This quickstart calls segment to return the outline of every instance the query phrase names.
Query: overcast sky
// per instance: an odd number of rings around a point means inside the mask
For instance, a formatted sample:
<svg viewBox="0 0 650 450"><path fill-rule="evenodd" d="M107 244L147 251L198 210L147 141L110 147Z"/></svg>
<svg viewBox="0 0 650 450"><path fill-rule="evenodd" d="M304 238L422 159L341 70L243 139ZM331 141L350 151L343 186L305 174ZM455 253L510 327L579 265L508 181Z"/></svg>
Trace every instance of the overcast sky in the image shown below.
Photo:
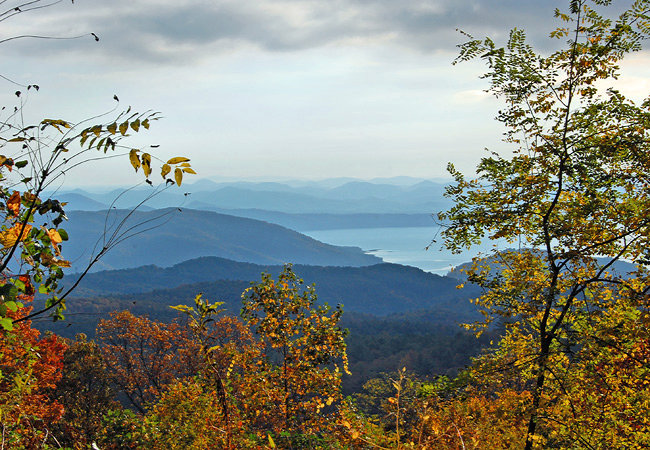
<svg viewBox="0 0 650 450"><path fill-rule="evenodd" d="M146 135L146 142L160 144L160 156L187 155L203 177L321 178L347 176L366 178L406 175L427 178L444 177L448 160L470 172L485 148L500 149L500 127L493 119L499 104L482 93L487 84L478 78L483 68L477 62L451 66L462 38L457 27L478 37L489 36L502 43L511 27L523 27L537 46L548 46L547 34L554 26L553 9L566 3L552 0L76 0L74 4L66 0L56 6L18 15L0 23L0 38L28 33L62 37L93 32L101 38L97 43L90 37L62 41L23 39L0 44L2 75L24 84L37 83L42 90L29 98L28 111L39 117L58 117L76 121L113 108L113 94L119 95L121 106L161 111L164 117ZM74 184L124 183L132 178L125 160L68 179ZM635 94L647 96L650 65L644 55L637 55L626 67L626 86ZM16 88L9 83L0 82L8 97Z"/></svg>

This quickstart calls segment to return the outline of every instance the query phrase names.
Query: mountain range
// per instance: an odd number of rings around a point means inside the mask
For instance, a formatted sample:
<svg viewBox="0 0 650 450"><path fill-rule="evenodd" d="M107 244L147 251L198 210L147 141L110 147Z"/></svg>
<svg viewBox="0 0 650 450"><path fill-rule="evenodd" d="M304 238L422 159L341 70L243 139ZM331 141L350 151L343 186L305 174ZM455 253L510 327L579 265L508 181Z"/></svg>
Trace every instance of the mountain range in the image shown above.
<svg viewBox="0 0 650 450"><path fill-rule="evenodd" d="M359 213L380 214L429 214L448 207L451 203L443 197L445 183L427 180L411 180L414 184L394 184L384 180L376 182L357 180L347 180L341 184L321 182L215 182L208 180L200 180L193 184L183 185L182 189L169 189L146 186L127 190L112 190L96 192L80 189L58 192L54 196L67 204L69 210L100 210L114 207L130 209L149 196L147 205L152 208L162 208L170 206L182 206L196 209L247 210L253 209L294 214L355 214Z"/></svg>
<svg viewBox="0 0 650 450"><path fill-rule="evenodd" d="M196 294L201 293L212 301L223 301L225 310L237 315L241 306L241 294L253 281L259 281L263 272L277 276L283 266L245 263L214 257L203 257L186 261L167 268L151 265L135 268L90 273L82 280L68 304L71 316L66 323L84 323L83 332L93 331L97 318L104 317L111 311L125 309L156 318L169 320L176 315L169 305L191 304ZM478 294L478 289L472 286L459 290L455 279L432 274L413 267L384 263L361 267L345 267L293 265L294 272L308 284L314 284L320 302L332 305L343 304L345 313L359 313L375 316L388 316L396 314L417 314L422 321L456 329L456 323L478 320L477 310L467 299ZM64 277L64 284L70 286L76 281L78 274Z"/></svg>
<svg viewBox="0 0 650 450"><path fill-rule="evenodd" d="M340 266L360 266L380 263L381 259L364 253L360 248L334 246L320 242L297 232L278 225L256 220L211 212L180 208L169 208L160 210L144 211L113 210L105 211L70 211L68 215L69 221L63 225L70 237L70 241L64 243L64 253L71 262L73 271L83 271L93 255L104 247L111 247L107 254L93 267L93 271L133 267L151 264L168 267L186 260L203 256L216 256L243 262L251 262L259 264L281 264L289 262L302 264Z"/></svg>

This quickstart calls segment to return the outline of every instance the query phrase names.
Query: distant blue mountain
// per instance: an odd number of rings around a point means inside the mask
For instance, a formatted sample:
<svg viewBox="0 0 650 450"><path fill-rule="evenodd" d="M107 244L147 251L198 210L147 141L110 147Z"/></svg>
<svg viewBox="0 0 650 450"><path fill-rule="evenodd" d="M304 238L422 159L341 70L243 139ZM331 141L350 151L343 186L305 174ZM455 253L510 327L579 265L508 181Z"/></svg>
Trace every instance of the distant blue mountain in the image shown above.
<svg viewBox="0 0 650 450"><path fill-rule="evenodd" d="M152 208L176 206L211 209L254 209L296 214L315 214L319 213L336 214L354 214L358 213L379 214L389 213L430 214L449 207L449 201L443 197L444 184L427 180L413 179L411 184L405 184L405 179L399 178L400 183L380 182L372 182L350 179L325 180L318 182L297 181L291 182L251 182L247 181L220 183L209 180L200 180L193 184L183 185L181 189L167 189L160 192L149 186L128 190L116 190L99 194L75 190L75 193L105 205L110 205L119 208L130 208L139 203L149 196L146 204ZM79 197L78 201L70 201L69 209L90 209ZM57 196L66 195L65 191Z"/></svg>
<svg viewBox="0 0 650 450"><path fill-rule="evenodd" d="M245 217L277 224L300 232L309 231L365 228L410 227L431 227L436 224L430 214L394 214L362 213L338 214L316 213L287 213L255 209L224 209L214 208L217 212L241 217ZM196 205L196 209L214 209L210 206L204 204L202 208Z"/></svg>
<svg viewBox="0 0 650 450"><path fill-rule="evenodd" d="M203 256L217 256L243 262L263 264L281 264L289 262L303 264L341 266L361 266L379 263L381 259L364 253L361 249L354 247L342 247L325 244L292 230L262 221L199 210L169 208L165 209L129 214L128 210L94 211L72 211L68 213L69 222L62 224L70 236L70 241L64 244L64 254L72 263L72 270L79 271L84 269L92 255L104 246L130 235L134 235L108 252L93 270L118 269L152 264L168 267L186 260ZM114 239L110 237L123 220L123 226Z"/></svg>
<svg viewBox="0 0 650 450"><path fill-rule="evenodd" d="M108 209L108 205L99 201L92 199L88 195L75 192L68 192L56 197L60 202L67 203L66 209L71 210L96 211Z"/></svg>

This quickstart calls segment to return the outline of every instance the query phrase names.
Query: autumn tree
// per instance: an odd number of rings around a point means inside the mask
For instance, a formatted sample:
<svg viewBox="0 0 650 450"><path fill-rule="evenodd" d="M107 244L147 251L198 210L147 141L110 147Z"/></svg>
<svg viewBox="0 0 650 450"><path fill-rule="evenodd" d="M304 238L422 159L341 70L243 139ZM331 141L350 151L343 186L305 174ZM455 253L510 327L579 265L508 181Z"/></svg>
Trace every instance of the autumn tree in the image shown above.
<svg viewBox="0 0 650 450"><path fill-rule="evenodd" d="M72 340L66 340L67 348L63 357L62 376L50 396L63 406L63 416L51 429L60 445L71 447L83 445L88 446L95 442L103 427L103 417L111 410L118 408L119 404L116 399L116 393L106 363L96 342L89 340L84 334L79 334Z"/></svg>
<svg viewBox="0 0 650 450"><path fill-rule="evenodd" d="M174 308L189 315L189 325L204 363L198 377L178 381L170 386L146 415L145 422L153 430L174 430L166 433L150 432L153 448L203 448L209 446L224 448L258 448L265 446L284 448L338 448L334 431L341 402L340 381L342 373L347 370L344 336L345 332L338 327L341 309L330 312L329 307L316 305L316 295L313 287L304 288L290 266L286 266L276 281L266 273L243 294L242 321L231 317L220 317L219 303L211 304L197 295L194 306L179 306Z"/></svg>
<svg viewBox="0 0 650 450"><path fill-rule="evenodd" d="M0 422L3 448L35 448L47 440L53 423L62 417L64 406L50 394L62 376L63 356L66 346L61 339L53 335L42 337L39 331L32 327L31 321L25 320L19 322L12 332L0 331L0 397ZM25 305L5 313L11 320L26 317L31 311L30 299L20 294L17 298Z"/></svg>
<svg viewBox="0 0 650 450"><path fill-rule="evenodd" d="M260 414L253 400L261 387L258 383L258 370L263 361L263 353L260 343L240 319L222 314L221 302L211 303L200 294L195 297L194 306L180 305L172 308L186 314L188 321L186 325L189 332L189 342L194 354L199 358L199 364L195 376L190 379L179 379L168 388L148 413L146 419L147 426L155 430L167 430L163 433L151 432L151 439L155 448L198 448L217 447L226 449L245 448L256 448L258 443L255 439L251 440L252 424Z"/></svg>
<svg viewBox="0 0 650 450"><path fill-rule="evenodd" d="M350 448L433 449L456 449L515 448L525 435L525 405L530 393L508 388L490 391L483 389L479 380L469 380L477 372L465 371L452 380L444 376L426 380L418 379L403 368L396 373L384 374L365 383L363 391L354 395L355 404L364 414L351 414L354 405L348 405L350 412L344 412L341 423L346 430L347 444Z"/></svg>
<svg viewBox="0 0 650 450"><path fill-rule="evenodd" d="M347 366L343 331L338 326L341 310L330 312L328 306L317 306L313 287L306 288L287 265L276 281L267 274L243 294L242 319L221 315L220 303L211 303L198 294L193 305L173 307L188 316L183 328L165 331L165 325L123 313L99 325L98 334L104 341L103 350L109 367L118 367L118 377L131 397L138 397L140 391L148 396L139 400L141 415L136 421L130 416L116 416L112 424L119 445L141 448L260 448L264 446L286 448L339 448L337 430L338 409L341 404L340 379ZM180 361L188 353L200 360L190 377L174 370L160 370ZM118 444L106 434L98 440L110 448ZM157 373L160 381L150 381L148 375ZM125 442L123 429L130 429Z"/></svg>
<svg viewBox="0 0 650 450"><path fill-rule="evenodd" d="M638 51L650 31L650 1L636 0L616 18L604 16L611 1L571 0L567 12L555 11L561 24L550 37L567 45L548 55L536 52L526 41L524 31L513 29L505 47L498 47L491 39L477 40L469 35L456 62L480 58L489 68L484 76L490 83L489 90L506 104L496 117L506 128L505 141L514 147L511 155L490 154L479 162L476 179L467 179L452 166L448 167L456 182L446 192L456 205L438 216L447 226L443 233L447 247L457 252L487 238L525 244L523 249L499 252L468 270L468 279L485 290L476 301L487 316L483 326L498 320L505 325L505 334L490 362L520 378L530 392L524 448L558 445L606 446L596 437L614 433L626 442L643 438L641 428L624 424L631 417L597 416L595 411L632 401L634 413L648 416L648 409L631 392L640 387L647 396L647 386L642 380L647 334L643 331L648 319L650 208L650 153L647 140L650 127L650 98L636 104L615 87L621 61L628 53ZM631 368L632 383L620 392L606 380L616 360ZM622 259L635 265L627 274L616 265ZM589 395L597 385L606 390ZM626 329L623 340L615 330ZM567 413L555 416L558 407ZM600 433L585 433L596 428Z"/></svg>
<svg viewBox="0 0 650 450"><path fill-rule="evenodd" d="M111 313L110 319L101 320L97 327L97 334L103 359L111 376L112 381L122 393L126 395L131 405L140 413L144 413L148 405L156 400L169 384L179 379L195 375L199 369L200 362L198 348L189 337L187 329L177 322L165 323L151 320L143 316L135 316L127 311Z"/></svg>
<svg viewBox="0 0 650 450"><path fill-rule="evenodd" d="M344 337L346 333L337 325L343 311L338 307L331 313L327 305L316 305L317 298L313 286L304 287L302 282L287 264L276 281L269 274L263 274L261 282L253 285L243 295L242 317L258 336L267 352L266 363L260 367L259 376L265 382L259 396L265 396L263 412L271 429L277 432L302 433L315 436L327 426L328 415L335 409L331 407L341 401L340 382L342 373L347 371L347 360Z"/></svg>

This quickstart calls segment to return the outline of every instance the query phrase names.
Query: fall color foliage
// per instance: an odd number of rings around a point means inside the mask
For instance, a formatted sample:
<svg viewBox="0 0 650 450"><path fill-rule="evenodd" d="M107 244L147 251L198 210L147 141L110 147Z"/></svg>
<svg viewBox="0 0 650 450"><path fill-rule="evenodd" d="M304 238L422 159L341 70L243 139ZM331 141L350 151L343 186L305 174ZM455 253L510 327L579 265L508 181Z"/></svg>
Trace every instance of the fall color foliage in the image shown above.
<svg viewBox="0 0 650 450"><path fill-rule="evenodd" d="M12 448L33 448L46 437L49 426L60 419L64 412L63 405L52 398L51 392L56 386L62 375L63 356L67 346L61 339L54 335L42 337L39 331L32 327L31 321L25 320L18 323L11 332L4 331L0 337L0 424L2 428L3 444ZM31 310L30 299L20 295L20 300L27 305L7 313L8 318L15 319L25 317Z"/></svg>
<svg viewBox="0 0 650 450"><path fill-rule="evenodd" d="M220 305L197 295L193 305L174 306L180 317L167 324L122 310L99 322L96 342L82 335L69 341L35 331L30 319L48 311L62 320L67 294L58 288L66 262L62 246L70 238L62 227L65 205L42 195L46 187L66 170L66 163L91 151L105 153L115 150L129 133L147 129L158 114L126 112L107 122L88 126L47 119L32 127L12 127L13 137L0 139L0 213L0 406L1 448L88 448L93 445L103 449L301 448L320 449L650 448L650 294L650 200L648 131L650 127L650 99L637 104L614 88L601 88L617 77L623 56L639 49L650 32L650 1L638 0L613 19L604 14L610 1L570 0L568 11L555 11L561 25L550 34L568 45L547 55L534 51L521 30L513 30L505 47L468 36L457 62L479 58L487 64L491 92L506 102L496 118L506 127L505 141L515 148L510 155L492 154L481 161L472 180L449 165L456 182L446 190L455 205L437 216L446 227L443 236L448 249L458 251L488 238L505 240L517 247L475 259L465 271L466 281L482 287L482 294L473 300L485 316L483 321L466 326L476 333L501 331L500 337L456 377L416 376L405 367L365 383L364 391L344 399L340 381L348 371L345 332L339 325L343 309L319 305L314 286L305 286L288 264L276 279L266 274L242 294L241 317L226 316ZM194 174L186 157L173 157L160 165L163 182L180 185L184 174ZM128 150L129 163L149 181L154 156L144 149ZM37 292L46 297L44 309L32 311L33 297ZM622 273L616 263L623 260L634 265L633 270ZM118 241L107 243L97 257Z"/></svg>

